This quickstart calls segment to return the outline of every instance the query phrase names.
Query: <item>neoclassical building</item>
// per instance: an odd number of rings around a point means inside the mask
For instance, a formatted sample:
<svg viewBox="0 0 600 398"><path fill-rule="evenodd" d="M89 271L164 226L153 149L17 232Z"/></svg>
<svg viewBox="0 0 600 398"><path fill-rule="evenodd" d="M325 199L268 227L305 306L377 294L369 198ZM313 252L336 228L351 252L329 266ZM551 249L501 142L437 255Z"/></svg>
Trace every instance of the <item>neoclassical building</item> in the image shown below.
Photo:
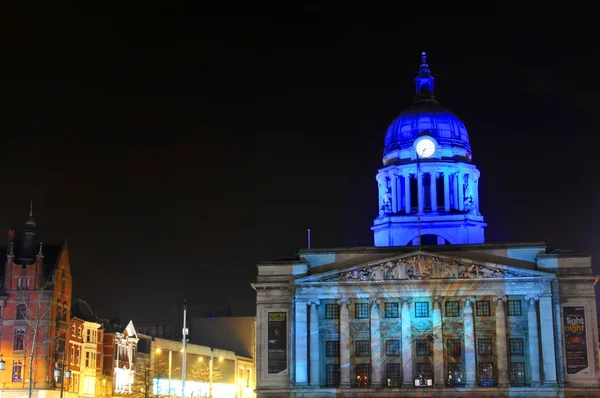
<svg viewBox="0 0 600 398"><path fill-rule="evenodd" d="M490 244L484 238L485 223L479 209L478 182L480 175L473 161L467 130L462 122L434 99L434 81L424 55L416 80L416 99L390 126L384 140L383 168L377 172L379 207L373 226L374 247L301 249L296 259L259 262L257 282L252 284L257 293L257 392L259 397L390 396L600 396L600 379L595 288L598 277L593 274L590 255L568 251L549 251L544 243Z"/></svg>

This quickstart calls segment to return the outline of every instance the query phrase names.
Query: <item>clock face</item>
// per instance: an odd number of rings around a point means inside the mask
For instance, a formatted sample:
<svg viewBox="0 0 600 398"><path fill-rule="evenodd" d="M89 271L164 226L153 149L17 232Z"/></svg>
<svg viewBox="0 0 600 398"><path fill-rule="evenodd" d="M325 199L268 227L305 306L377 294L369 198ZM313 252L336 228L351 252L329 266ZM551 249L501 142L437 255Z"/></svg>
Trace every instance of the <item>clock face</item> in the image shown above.
<svg viewBox="0 0 600 398"><path fill-rule="evenodd" d="M421 140L416 144L416 151L418 155L419 156L423 158L428 158L432 156L435 152L436 148L435 143L431 140L426 138Z"/></svg>

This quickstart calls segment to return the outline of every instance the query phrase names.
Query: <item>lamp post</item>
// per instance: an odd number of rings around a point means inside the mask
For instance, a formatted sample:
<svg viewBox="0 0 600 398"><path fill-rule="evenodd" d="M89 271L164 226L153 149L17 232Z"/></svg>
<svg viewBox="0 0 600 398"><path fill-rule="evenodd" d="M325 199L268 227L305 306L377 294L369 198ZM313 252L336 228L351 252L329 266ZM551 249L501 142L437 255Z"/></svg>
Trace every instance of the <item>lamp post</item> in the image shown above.
<svg viewBox="0 0 600 398"><path fill-rule="evenodd" d="M71 370L69 370L67 365L66 365L62 362L54 368L54 370L53 374L56 382L58 382L60 378L61 383L60 398L64 397L63 396L64 388L64 379L70 379L71 377ZM65 367L67 367L66 371ZM61 375L63 376L61 379Z"/></svg>

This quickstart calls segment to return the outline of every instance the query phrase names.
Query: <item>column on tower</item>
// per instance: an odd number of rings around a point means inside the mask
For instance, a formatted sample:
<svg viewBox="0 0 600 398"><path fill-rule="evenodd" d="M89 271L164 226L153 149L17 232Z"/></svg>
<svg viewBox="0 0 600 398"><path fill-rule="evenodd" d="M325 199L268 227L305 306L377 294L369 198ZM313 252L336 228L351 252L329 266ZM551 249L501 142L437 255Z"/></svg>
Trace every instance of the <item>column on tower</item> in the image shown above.
<svg viewBox="0 0 600 398"><path fill-rule="evenodd" d="M449 175L448 171L444 171L443 173L444 199L444 211L446 212L450 212L450 192L449 179Z"/></svg>
<svg viewBox="0 0 600 398"><path fill-rule="evenodd" d="M430 177L430 200L431 212L437 212L437 177L438 173L436 172L431 172L429 173Z"/></svg>
<svg viewBox="0 0 600 398"><path fill-rule="evenodd" d="M475 343L473 313L473 306L474 298L470 297L464 299L464 321L463 319L464 327L464 333L465 367L465 378L466 385L471 387L475 386L476 378L476 368Z"/></svg>
<svg viewBox="0 0 600 398"><path fill-rule="evenodd" d="M379 199L378 204L378 208L379 214L382 214L384 198L387 187L387 182L385 177L378 173L377 177L378 187Z"/></svg>
<svg viewBox="0 0 600 398"><path fill-rule="evenodd" d="M295 350L296 354L295 367L295 385L306 385L308 381L308 377L307 372L308 368L307 353L307 339L308 325L307 302L304 300L296 300L295 305Z"/></svg>
<svg viewBox="0 0 600 398"><path fill-rule="evenodd" d="M320 300L315 299L310 301L310 349L309 355L310 361L310 371L309 384L312 386L318 386L320 383L320 360L319 327L318 310L317 306L320 304Z"/></svg>
<svg viewBox="0 0 600 398"><path fill-rule="evenodd" d="M465 176L463 172L459 172L456 174L457 178L458 202L458 208L459 212L464 210L464 180Z"/></svg>
<svg viewBox="0 0 600 398"><path fill-rule="evenodd" d="M424 194L423 177L423 173L419 172L418 174L417 172L417 191L418 213L421 214L423 213L425 199Z"/></svg>
<svg viewBox="0 0 600 398"><path fill-rule="evenodd" d="M473 197L476 214L479 214L479 192L478 188L479 182L478 184L479 179L478 176L474 176L473 179Z"/></svg>
<svg viewBox="0 0 600 398"><path fill-rule="evenodd" d="M350 341L349 318L349 311L348 306L350 303L350 299L345 298L338 300L339 308L340 326L339 324L340 334L340 388L350 388Z"/></svg>
<svg viewBox="0 0 600 398"><path fill-rule="evenodd" d="M442 321L442 317L441 306L442 298L438 297L434 297L433 300L432 325L433 337L434 373L434 384L439 387L443 387L444 381L443 371L444 369L444 355L443 344Z"/></svg>
<svg viewBox="0 0 600 398"><path fill-rule="evenodd" d="M371 299L370 324L371 362L371 387L376 388L380 388L382 379L381 366L381 343L380 320L379 304L380 300L376 298Z"/></svg>
<svg viewBox="0 0 600 398"><path fill-rule="evenodd" d="M533 386L540 385L540 361L539 348L538 327L536 303L539 299L539 296L535 295L529 295L524 298L528 304L528 339L530 364L531 384Z"/></svg>
<svg viewBox="0 0 600 398"><path fill-rule="evenodd" d="M506 327L505 306L506 296L502 296L500 297L496 297L496 316L495 320L496 324L496 349L497 357L498 379L498 387L507 387L509 383L508 380L508 365L507 348Z"/></svg>
<svg viewBox="0 0 600 398"><path fill-rule="evenodd" d="M549 296L542 296L539 301L540 309L540 321L541 339L544 380L543 381L544 385L555 385L557 381L555 349L553 316L552 311L552 298Z"/></svg>
<svg viewBox="0 0 600 398"><path fill-rule="evenodd" d="M392 198L391 202L392 212L394 214L398 212L400 207L399 206L399 196L400 196L397 189L398 186L397 181L397 177L394 173L389 176L390 182L391 194Z"/></svg>
<svg viewBox="0 0 600 398"><path fill-rule="evenodd" d="M403 174L404 182L404 190L405 210L406 214L410 214L411 206L411 202L410 181L410 174L406 173L407 174Z"/></svg>
<svg viewBox="0 0 600 398"><path fill-rule="evenodd" d="M410 316L410 310L411 298L405 298L401 300L402 304L401 317L402 341L403 375L403 379L402 383L403 387L413 387L413 372L412 349L411 323Z"/></svg>

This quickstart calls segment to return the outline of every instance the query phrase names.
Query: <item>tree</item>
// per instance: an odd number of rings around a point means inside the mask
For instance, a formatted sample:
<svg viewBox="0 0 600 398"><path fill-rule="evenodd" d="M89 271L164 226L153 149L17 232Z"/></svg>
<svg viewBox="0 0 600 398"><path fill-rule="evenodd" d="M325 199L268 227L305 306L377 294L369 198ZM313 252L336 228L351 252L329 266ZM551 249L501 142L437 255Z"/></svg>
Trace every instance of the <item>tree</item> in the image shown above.
<svg viewBox="0 0 600 398"><path fill-rule="evenodd" d="M162 356L156 355L152 357L143 357L138 355L136 359L134 381L132 388L132 395L145 398L157 398L157 397L174 395L166 389L161 387L161 380L167 380L169 376L169 366L168 359ZM171 374L174 374L181 369L171 366Z"/></svg>
<svg viewBox="0 0 600 398"><path fill-rule="evenodd" d="M189 371L189 378L191 381L202 382L210 383L211 377L210 364L210 360L203 360L201 361L195 361L191 367ZM213 358L212 381L213 383L217 382L221 380L223 376L222 371L220 367L216 365ZM213 394L212 393L211 387L209 387L208 395L200 395L201 393L197 394L200 396L207 396L212 398Z"/></svg>
<svg viewBox="0 0 600 398"><path fill-rule="evenodd" d="M33 333L28 341L28 346L29 358L26 357L29 363L28 374L29 387L28 396L32 398L35 381L34 378L34 361L41 348L46 346L53 340L49 336L49 332L51 316L51 309L52 291L46 289L47 282L41 289L28 295L25 300L19 303L25 307L25 319L29 328ZM65 349L64 340L62 346L63 354ZM57 342L57 348L61 347L60 342Z"/></svg>

